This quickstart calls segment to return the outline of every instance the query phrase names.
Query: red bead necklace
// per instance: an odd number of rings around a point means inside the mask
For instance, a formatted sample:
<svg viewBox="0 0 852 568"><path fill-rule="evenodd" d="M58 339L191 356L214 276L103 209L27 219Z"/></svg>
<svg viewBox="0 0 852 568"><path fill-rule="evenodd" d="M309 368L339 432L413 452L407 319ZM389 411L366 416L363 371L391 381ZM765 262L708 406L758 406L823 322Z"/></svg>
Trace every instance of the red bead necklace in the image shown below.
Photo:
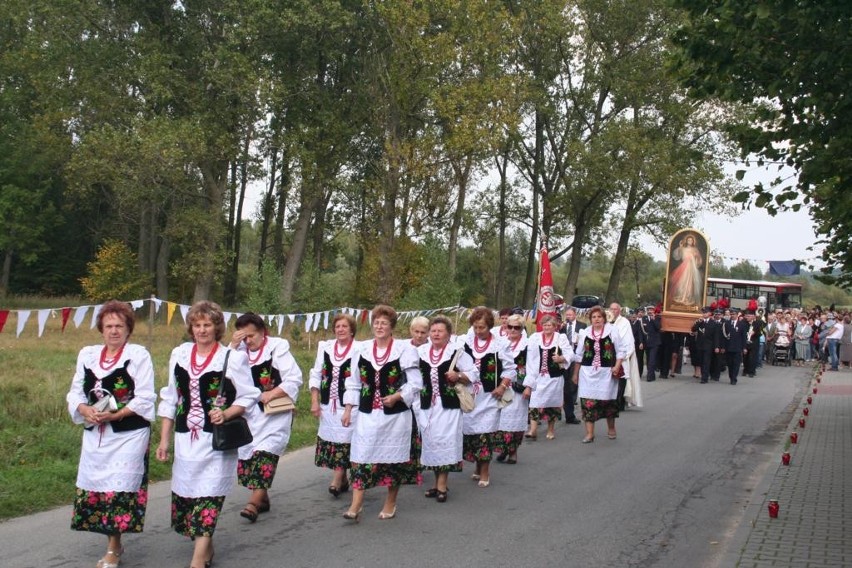
<svg viewBox="0 0 852 568"><path fill-rule="evenodd" d="M475 334L473 344L474 350L478 353L485 353L490 345L493 336L489 334L488 340L485 340L484 344L480 347L479 337Z"/></svg>
<svg viewBox="0 0 852 568"><path fill-rule="evenodd" d="M263 353L265 346L267 345L268 339L265 335L263 341L258 351L255 358L252 358L252 354L251 350L247 348L247 354L250 365L253 365L259 361Z"/></svg>
<svg viewBox="0 0 852 568"><path fill-rule="evenodd" d="M345 359L349 352L354 342L350 339L348 343L342 353L338 351L339 340L336 340L333 347L333 353L336 360L341 360Z"/></svg>
<svg viewBox="0 0 852 568"><path fill-rule="evenodd" d="M121 347L115 355L111 358L107 358L107 346L105 345L102 350L100 356L99 362L100 366L103 370L109 370L115 366L120 359L124 349L126 343L123 343Z"/></svg>
<svg viewBox="0 0 852 568"><path fill-rule="evenodd" d="M193 344L191 351L190 361L190 365L192 373L199 376L210 363L219 347L219 343L215 343L213 348L201 365L196 364L197 352L197 344Z"/></svg>
<svg viewBox="0 0 852 568"><path fill-rule="evenodd" d="M436 366L440 363L446 348L448 344L445 344L437 354L437 357L435 354L434 346L431 346L429 352L430 362L432 366Z"/></svg>
<svg viewBox="0 0 852 568"><path fill-rule="evenodd" d="M548 339L546 334L542 333L542 345L545 349L549 349L553 341L555 334L550 334L550 338Z"/></svg>
<svg viewBox="0 0 852 568"><path fill-rule="evenodd" d="M374 339L373 348L373 352L374 360L377 366L381 367L388 361L391 354L393 342L393 338L391 338L387 348L386 349L384 355L380 358L378 354L378 348L377 343Z"/></svg>

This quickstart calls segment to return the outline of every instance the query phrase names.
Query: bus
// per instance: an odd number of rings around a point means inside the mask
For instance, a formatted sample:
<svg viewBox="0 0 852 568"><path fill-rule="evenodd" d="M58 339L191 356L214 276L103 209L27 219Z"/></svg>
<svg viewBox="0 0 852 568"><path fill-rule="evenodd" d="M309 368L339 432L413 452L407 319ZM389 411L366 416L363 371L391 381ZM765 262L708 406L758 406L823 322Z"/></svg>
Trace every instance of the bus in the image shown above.
<svg viewBox="0 0 852 568"><path fill-rule="evenodd" d="M755 299L767 311L789 308L800 308L802 304L802 285L797 283L783 282L741 280L725 278L707 277L706 300L708 305L722 298L728 298L731 308L746 310L750 299ZM765 305L763 305L761 298L765 299Z"/></svg>

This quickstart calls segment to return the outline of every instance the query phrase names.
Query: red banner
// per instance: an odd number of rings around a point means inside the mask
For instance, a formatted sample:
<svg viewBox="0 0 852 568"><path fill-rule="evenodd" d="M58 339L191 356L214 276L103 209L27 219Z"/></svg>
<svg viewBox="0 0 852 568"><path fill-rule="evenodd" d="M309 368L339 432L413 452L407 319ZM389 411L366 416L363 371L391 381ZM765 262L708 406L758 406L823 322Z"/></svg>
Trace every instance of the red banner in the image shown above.
<svg viewBox="0 0 852 568"><path fill-rule="evenodd" d="M556 316L557 313L553 288L553 282L548 252L546 247L542 247L541 252L540 268L539 289L537 299L536 326L537 331L541 331L540 321L544 316L549 315Z"/></svg>
<svg viewBox="0 0 852 568"><path fill-rule="evenodd" d="M3 327L4 327L7 320L9 314L9 310L0 310L0 332L2 332Z"/></svg>
<svg viewBox="0 0 852 568"><path fill-rule="evenodd" d="M67 323L71 312L71 307L63 307L61 311L61 332L64 332Z"/></svg>

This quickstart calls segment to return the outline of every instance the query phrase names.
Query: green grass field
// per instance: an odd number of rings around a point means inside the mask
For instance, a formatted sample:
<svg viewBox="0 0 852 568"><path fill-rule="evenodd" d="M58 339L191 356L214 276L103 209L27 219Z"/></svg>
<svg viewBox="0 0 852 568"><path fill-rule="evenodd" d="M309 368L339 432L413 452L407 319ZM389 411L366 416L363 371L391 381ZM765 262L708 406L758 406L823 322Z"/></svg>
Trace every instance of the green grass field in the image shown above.
<svg viewBox="0 0 852 568"><path fill-rule="evenodd" d="M37 337L38 325L33 312L21 336L16 338L16 313L11 314L0 336L0 463L0 520L27 514L72 502L83 427L72 424L66 407L65 398L73 375L77 353L83 346L103 343L100 334L90 327L91 312L78 330L70 320L61 333L61 318L57 310L56 317L49 318L43 336ZM300 395L289 450L315 443L317 427L316 419L309 413L308 371L314 360L317 342L331 332L302 333L298 341L291 341L293 352L303 372L303 389ZM149 326L146 320L138 321L131 341L147 346L153 357L158 389L166 383L168 357L173 348L185 339L185 329L180 315L176 313L169 327L161 314L155 325ZM151 481L166 479L170 476L170 464L162 464L151 458ZM159 423L154 427L152 448L159 442Z"/></svg>

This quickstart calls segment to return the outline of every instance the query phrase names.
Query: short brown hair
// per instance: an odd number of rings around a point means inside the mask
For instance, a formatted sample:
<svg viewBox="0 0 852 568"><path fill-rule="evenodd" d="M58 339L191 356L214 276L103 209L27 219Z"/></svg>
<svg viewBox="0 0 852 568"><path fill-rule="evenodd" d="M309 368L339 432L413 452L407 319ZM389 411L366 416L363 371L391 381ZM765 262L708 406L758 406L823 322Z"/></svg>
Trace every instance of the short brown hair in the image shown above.
<svg viewBox="0 0 852 568"><path fill-rule="evenodd" d="M341 320L345 320L350 329L353 338L356 333L356 319L352 315L340 312L334 317L332 321L332 330L336 327L336 323Z"/></svg>
<svg viewBox="0 0 852 568"><path fill-rule="evenodd" d="M440 324L444 325L448 333L451 334L453 333L453 325L451 319L444 315L436 315L429 320L429 330L433 325Z"/></svg>
<svg viewBox="0 0 852 568"><path fill-rule="evenodd" d="M586 314L589 319L591 319L591 316L595 313L600 313L604 319L605 322L607 320L606 315L604 309L600 306L594 306L588 310Z"/></svg>
<svg viewBox="0 0 852 568"><path fill-rule="evenodd" d="M398 315L396 311L391 307L386 305L378 305L373 308L371 314L373 319L380 317L384 317L389 320L392 328L395 328L398 319Z"/></svg>
<svg viewBox="0 0 852 568"><path fill-rule="evenodd" d="M214 325L215 329L215 337L216 341L220 341L224 336L226 328L224 320L224 316L221 308L217 303L205 300L201 300L192 305L187 314L186 322L188 335L194 339L192 328L193 323L197 320L203 317L209 318Z"/></svg>
<svg viewBox="0 0 852 568"><path fill-rule="evenodd" d="M489 329L494 326L495 322L493 311L489 308L484 306L478 306L473 309L468 319L468 323L472 326L476 322L483 319Z"/></svg>
<svg viewBox="0 0 852 568"><path fill-rule="evenodd" d="M132 334L135 324L135 314L129 304L115 300L111 300L103 304L96 318L96 326L99 332L103 333L103 318L107 315L116 315L123 319L128 331L128 336Z"/></svg>
<svg viewBox="0 0 852 568"><path fill-rule="evenodd" d="M268 330L265 322L262 317L252 312L247 312L238 317L235 323L235 328L239 330L249 325L253 325L258 331L265 332Z"/></svg>

